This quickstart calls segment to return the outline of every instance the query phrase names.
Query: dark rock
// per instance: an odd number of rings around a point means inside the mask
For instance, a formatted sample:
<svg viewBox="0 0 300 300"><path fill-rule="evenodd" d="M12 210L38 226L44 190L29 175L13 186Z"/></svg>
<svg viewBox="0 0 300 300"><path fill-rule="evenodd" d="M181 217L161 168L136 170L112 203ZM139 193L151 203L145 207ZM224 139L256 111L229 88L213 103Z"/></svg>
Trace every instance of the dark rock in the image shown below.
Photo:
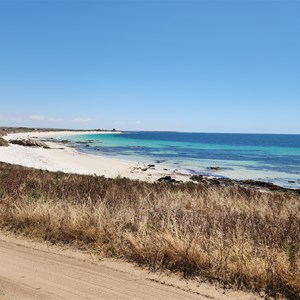
<svg viewBox="0 0 300 300"><path fill-rule="evenodd" d="M222 168L217 166L215 167L212 166L207 168L208 170L217 171L222 169Z"/></svg>
<svg viewBox="0 0 300 300"><path fill-rule="evenodd" d="M151 168L155 168L155 165L153 164L148 164L148 167Z"/></svg>
<svg viewBox="0 0 300 300"><path fill-rule="evenodd" d="M287 190L284 188L271 183L261 181L253 180L240 180L242 181L238 181L238 182L243 184L246 185L259 187L266 188L273 191L276 191Z"/></svg>
<svg viewBox="0 0 300 300"><path fill-rule="evenodd" d="M222 185L220 180L215 178L213 180L212 178L209 182L215 185L221 186Z"/></svg>
<svg viewBox="0 0 300 300"><path fill-rule="evenodd" d="M71 142L68 140L61 140L60 143L67 144Z"/></svg>
<svg viewBox="0 0 300 300"><path fill-rule="evenodd" d="M171 180L171 176L166 176L159 178L158 181L170 181Z"/></svg>
<svg viewBox="0 0 300 300"><path fill-rule="evenodd" d="M86 141L78 141L74 143L79 144L85 144L85 145L90 143Z"/></svg>
<svg viewBox="0 0 300 300"><path fill-rule="evenodd" d="M214 185L222 186L226 187L224 186L232 186L236 184L236 181L228 178L212 178L210 179L203 179L203 181Z"/></svg>
<svg viewBox="0 0 300 300"><path fill-rule="evenodd" d="M175 183L179 183L181 182L174 179L170 177L172 176L165 176L160 178L156 181L162 182Z"/></svg>
<svg viewBox="0 0 300 300"><path fill-rule="evenodd" d="M50 147L46 144L42 142L38 141L36 141L28 139L23 139L19 140L10 140L8 141L12 144L15 144L23 146L32 147L41 147L46 149L50 149Z"/></svg>
<svg viewBox="0 0 300 300"><path fill-rule="evenodd" d="M189 179L194 181L199 182L203 181L204 177L201 175L192 175Z"/></svg>

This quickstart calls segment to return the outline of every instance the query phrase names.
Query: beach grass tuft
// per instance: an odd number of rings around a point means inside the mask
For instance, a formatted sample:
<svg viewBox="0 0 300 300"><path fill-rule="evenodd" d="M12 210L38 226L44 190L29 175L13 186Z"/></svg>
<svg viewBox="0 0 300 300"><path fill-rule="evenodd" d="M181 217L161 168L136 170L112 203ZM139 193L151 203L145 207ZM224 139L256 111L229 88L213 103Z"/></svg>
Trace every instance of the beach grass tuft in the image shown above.
<svg viewBox="0 0 300 300"><path fill-rule="evenodd" d="M122 178L110 179L102 177L49 172L0 163L0 228L31 237L42 239L54 244L66 244L95 253L101 257L111 257L122 258L148 267L152 270L169 270L180 273L185 277L195 277L211 282L218 283L223 287L231 287L264 293L268 296L299 300L300 289L300 195L292 192L268 192L237 186L223 187L215 185L187 183L179 184L157 183L149 183Z"/></svg>

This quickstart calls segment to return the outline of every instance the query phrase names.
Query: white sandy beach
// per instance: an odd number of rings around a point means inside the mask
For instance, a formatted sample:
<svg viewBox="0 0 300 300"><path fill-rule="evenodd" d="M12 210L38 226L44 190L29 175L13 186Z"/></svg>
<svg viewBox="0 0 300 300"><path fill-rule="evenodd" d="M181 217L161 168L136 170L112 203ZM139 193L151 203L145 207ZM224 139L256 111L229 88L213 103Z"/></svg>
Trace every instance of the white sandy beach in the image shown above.
<svg viewBox="0 0 300 300"><path fill-rule="evenodd" d="M52 171L60 171L68 173L84 174L89 175L102 175L109 178L114 178L118 176L152 182L165 175L170 175L177 180L187 180L190 174L179 174L172 170L163 170L164 166L156 165L154 170L149 168L145 171L141 171L146 167L142 164L139 164L123 160L101 156L80 153L71 148L64 145L52 142L45 142L52 149L46 149L39 147L27 147L11 144L7 147L0 147L0 161L8 163ZM10 134L3 137L7 140L12 139L28 139L39 140L64 136L85 134L89 133L106 134L106 132L59 131L61 132L41 132L19 133Z"/></svg>

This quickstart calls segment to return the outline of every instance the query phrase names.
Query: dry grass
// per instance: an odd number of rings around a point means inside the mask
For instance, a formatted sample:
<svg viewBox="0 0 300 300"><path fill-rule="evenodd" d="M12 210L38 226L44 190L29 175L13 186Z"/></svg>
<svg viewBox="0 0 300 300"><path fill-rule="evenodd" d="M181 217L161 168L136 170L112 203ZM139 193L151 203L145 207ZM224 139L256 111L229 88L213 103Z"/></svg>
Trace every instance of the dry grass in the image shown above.
<svg viewBox="0 0 300 300"><path fill-rule="evenodd" d="M221 187L213 185L191 183L176 185L164 183L148 183L119 178L112 180L101 177L73 175L36 170L0 163L0 227L29 236L41 238L54 243L65 243L94 252L106 257L119 257L145 265L154 270L165 269L181 273L185 276L197 276L208 281L219 282L225 286L233 286L259 292L264 291L269 296L283 296L289 299L299 299L300 291L300 196L290 192L263 192L241 187Z"/></svg>

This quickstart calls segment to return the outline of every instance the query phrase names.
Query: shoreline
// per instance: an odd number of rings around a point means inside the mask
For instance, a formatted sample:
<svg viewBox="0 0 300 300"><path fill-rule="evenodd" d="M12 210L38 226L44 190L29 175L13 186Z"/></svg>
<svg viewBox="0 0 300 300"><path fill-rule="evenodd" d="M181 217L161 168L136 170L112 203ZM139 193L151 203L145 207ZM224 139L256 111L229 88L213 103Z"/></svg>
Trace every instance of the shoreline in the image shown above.
<svg viewBox="0 0 300 300"><path fill-rule="evenodd" d="M82 175L95 175L110 178L124 177L133 180L139 180L147 182L155 182L162 178L167 182L194 182L224 186L230 186L237 185L264 190L300 192L299 188L291 188L278 185L265 181L253 179L236 179L229 177L219 177L211 175L196 175L192 172L187 172L173 168L160 163L154 165L146 163L132 161L119 158L113 158L102 155L97 155L81 152L61 142L55 140L55 138L66 137L74 135L97 134L120 134L123 132L103 131L67 131L40 131L9 133L2 137L9 142L10 139L21 140L29 140L45 144L50 148L46 149L42 147L28 147L19 145L11 144L7 147L0 147L0 161L2 162L55 172L59 171L67 173L72 173Z"/></svg>
<svg viewBox="0 0 300 300"><path fill-rule="evenodd" d="M116 158L110 158L105 156L82 153L62 143L55 141L44 141L47 139L61 137L65 137L73 135L96 134L119 134L122 132L94 131L62 131L58 132L46 131L44 132L11 133L2 137L6 140L15 139L17 140L28 139L45 143L51 149L45 149L41 147L27 147L11 144L7 147L0 147L0 161L8 163L52 171L60 171L68 173L74 173L84 175L93 175L104 176L109 178L124 177L131 179L152 182L156 181L160 178L166 176L170 176L178 181L187 181L192 174L187 173L185 174L170 169L166 170L165 166L156 164L154 168L139 162L133 162Z"/></svg>

